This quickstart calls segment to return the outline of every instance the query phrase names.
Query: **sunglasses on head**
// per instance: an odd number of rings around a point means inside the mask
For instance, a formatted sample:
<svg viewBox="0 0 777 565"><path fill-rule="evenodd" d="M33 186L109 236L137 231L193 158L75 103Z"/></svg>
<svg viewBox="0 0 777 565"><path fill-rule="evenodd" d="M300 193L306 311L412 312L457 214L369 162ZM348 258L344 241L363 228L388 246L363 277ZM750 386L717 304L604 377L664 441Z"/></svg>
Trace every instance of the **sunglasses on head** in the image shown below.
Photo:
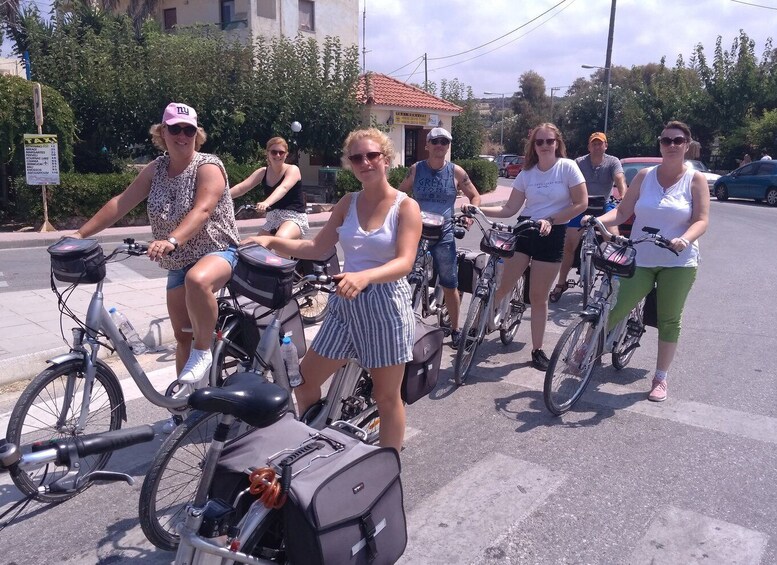
<svg viewBox="0 0 777 565"><path fill-rule="evenodd" d="M282 156L286 155L287 152L283 150L275 150L273 149L269 151L272 156Z"/></svg>
<svg viewBox="0 0 777 565"><path fill-rule="evenodd" d="M195 136L197 132L197 127L190 125L182 126L179 124L175 124L166 126L171 135L178 135L183 131L186 136L190 138Z"/></svg>
<svg viewBox="0 0 777 565"><path fill-rule="evenodd" d="M446 138L434 138L429 141L433 145L442 145L446 146L450 144L450 140Z"/></svg>
<svg viewBox="0 0 777 565"><path fill-rule="evenodd" d="M661 145L666 146L675 145L680 146L687 142L686 137L682 136L678 136L673 138L667 137L659 137L659 141Z"/></svg>
<svg viewBox="0 0 777 565"><path fill-rule="evenodd" d="M534 140L534 142L537 147L541 147L543 144L548 145L552 145L556 142L556 138L540 139L538 138Z"/></svg>
<svg viewBox="0 0 777 565"><path fill-rule="evenodd" d="M348 160L353 163L358 164L362 162L366 158L367 161L371 162L376 160L384 154L381 152L373 151L375 152L360 153L348 156Z"/></svg>

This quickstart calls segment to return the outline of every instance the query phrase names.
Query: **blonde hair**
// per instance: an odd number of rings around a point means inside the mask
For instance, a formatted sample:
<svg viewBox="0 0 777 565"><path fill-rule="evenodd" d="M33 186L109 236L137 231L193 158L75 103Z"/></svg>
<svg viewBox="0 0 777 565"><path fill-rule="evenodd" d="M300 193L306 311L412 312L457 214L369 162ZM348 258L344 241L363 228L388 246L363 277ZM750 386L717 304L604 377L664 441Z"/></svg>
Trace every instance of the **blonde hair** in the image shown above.
<svg viewBox="0 0 777 565"><path fill-rule="evenodd" d="M537 133L539 129L548 129L554 132L556 138L555 151L556 158L566 158L567 154L566 147L561 133L558 127L552 123L542 123L532 129L526 144L524 152L525 158L524 169L530 169L538 163L538 156L536 150L535 141Z"/></svg>
<svg viewBox="0 0 777 565"><path fill-rule="evenodd" d="M285 151L288 152L289 150L288 144L284 138L277 136L270 139L266 144L265 148L269 153L271 146L279 144L283 146Z"/></svg>
<svg viewBox="0 0 777 565"><path fill-rule="evenodd" d="M347 137L343 145L342 152L343 155L341 159L344 168L351 169L351 164L348 158L349 148L355 143L364 139L368 139L374 141L380 146L381 152L391 165L395 156L395 150L392 142L388 136L383 132L375 128L353 130Z"/></svg>
<svg viewBox="0 0 777 565"><path fill-rule="evenodd" d="M162 134L163 123L158 123L151 126L149 132L151 136L153 145L162 151L166 151L168 150ZM205 131L201 126L197 126L197 132L195 138L195 150L199 151L199 150L207 139L207 135Z"/></svg>

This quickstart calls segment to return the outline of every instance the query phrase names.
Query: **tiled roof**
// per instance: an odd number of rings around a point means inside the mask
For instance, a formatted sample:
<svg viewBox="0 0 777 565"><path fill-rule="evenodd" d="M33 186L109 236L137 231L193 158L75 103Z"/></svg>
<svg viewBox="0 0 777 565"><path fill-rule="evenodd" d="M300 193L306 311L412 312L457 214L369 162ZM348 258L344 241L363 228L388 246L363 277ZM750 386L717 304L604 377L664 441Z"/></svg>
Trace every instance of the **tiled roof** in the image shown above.
<svg viewBox="0 0 777 565"><path fill-rule="evenodd" d="M371 103L376 105L398 107L424 109L451 112L457 115L462 111L461 107L424 91L416 87L401 82L389 76L377 73L368 73L360 76L357 88L357 98L361 104ZM368 95L371 90L372 100L368 101ZM367 76L369 81L367 87Z"/></svg>

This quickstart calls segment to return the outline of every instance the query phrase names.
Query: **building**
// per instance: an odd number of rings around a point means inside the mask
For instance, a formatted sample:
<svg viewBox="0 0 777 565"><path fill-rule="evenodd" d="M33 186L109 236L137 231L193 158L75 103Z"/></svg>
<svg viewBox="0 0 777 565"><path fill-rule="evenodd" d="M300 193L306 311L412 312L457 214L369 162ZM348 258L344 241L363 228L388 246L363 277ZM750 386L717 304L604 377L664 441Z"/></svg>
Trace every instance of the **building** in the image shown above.
<svg viewBox="0 0 777 565"><path fill-rule="evenodd" d="M24 78L26 77L26 72L24 66L21 61L15 58L4 58L0 57L0 75L7 75L18 76Z"/></svg>
<svg viewBox="0 0 777 565"><path fill-rule="evenodd" d="M249 41L251 37L294 37L299 33L322 41L327 36L338 36L343 46L358 45L358 0L158 0L152 15L166 31L174 31L176 26L188 26L199 25L214 26L243 41ZM132 0L119 0L113 11L127 13Z"/></svg>
<svg viewBox="0 0 777 565"><path fill-rule="evenodd" d="M461 113L462 108L452 103L428 93L416 87L406 84L386 75L375 73L368 73L361 76L357 91L357 100L364 105L362 123L366 125L377 124L389 128L388 134L397 149L398 157L394 165L408 166L427 157L427 153L425 149L427 132L434 127L442 127L451 132L453 117Z"/></svg>

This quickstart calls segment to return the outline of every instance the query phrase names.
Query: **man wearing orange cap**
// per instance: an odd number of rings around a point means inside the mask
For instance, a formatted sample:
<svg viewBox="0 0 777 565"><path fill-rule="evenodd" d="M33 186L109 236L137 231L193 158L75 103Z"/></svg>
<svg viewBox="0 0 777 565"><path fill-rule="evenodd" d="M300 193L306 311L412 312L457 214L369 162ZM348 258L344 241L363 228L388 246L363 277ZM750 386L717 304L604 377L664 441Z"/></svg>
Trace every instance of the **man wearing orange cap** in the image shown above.
<svg viewBox="0 0 777 565"><path fill-rule="evenodd" d="M567 226L563 256L558 278L558 283L550 293L549 301L554 303L559 300L564 291L576 285L575 281L567 280L568 274L574 262L575 253L581 237L580 226L580 221L583 215L600 215L603 211L607 211L613 207L609 202L609 197L612 191L614 197L618 200L622 199L627 189L625 178L619 159L611 155L606 154L607 144L607 136L601 132L595 132L590 135L588 143L589 154L575 159L585 179L588 190L588 209L582 214L570 220Z"/></svg>

